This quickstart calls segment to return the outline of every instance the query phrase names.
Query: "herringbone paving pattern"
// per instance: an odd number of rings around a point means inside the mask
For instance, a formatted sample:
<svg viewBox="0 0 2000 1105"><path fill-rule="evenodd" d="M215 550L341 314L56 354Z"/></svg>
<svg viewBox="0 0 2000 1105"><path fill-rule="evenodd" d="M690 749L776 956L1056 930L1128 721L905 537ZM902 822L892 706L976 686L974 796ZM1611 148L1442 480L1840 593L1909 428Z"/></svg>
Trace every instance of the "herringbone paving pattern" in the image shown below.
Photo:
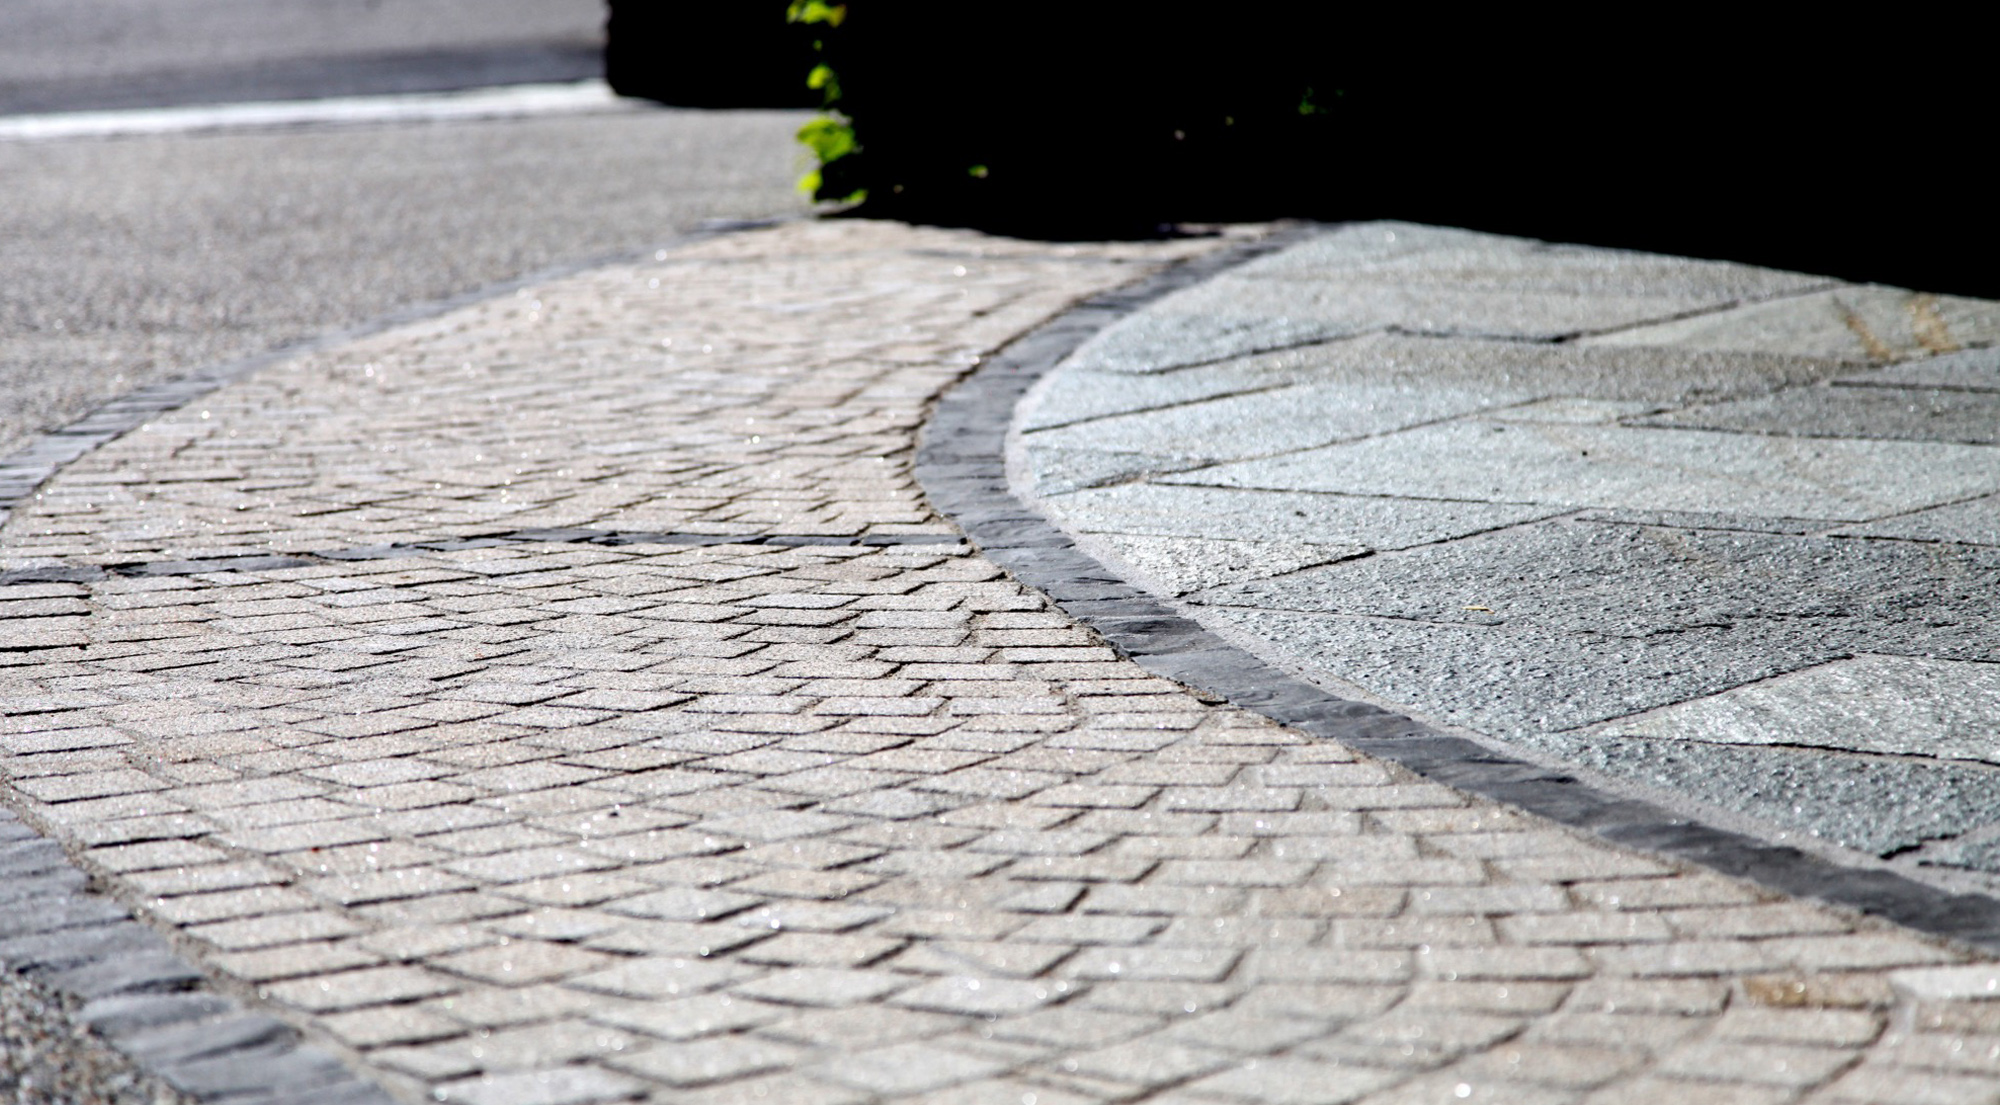
<svg viewBox="0 0 2000 1105"><path fill-rule="evenodd" d="M1066 1105L1073 1102L1948 1103L2000 1101L2000 1005L1979 1000L2000 971L1907 932L1597 842L1308 738L1145 673L963 545L920 499L908 467L926 403L984 353L1074 301L1206 245L1051 246L853 221L789 226L715 239L643 264L597 271L265 372L78 461L0 531L6 568L45 571L0 590L0 761L8 801L222 979L336 1048L408 1100L567 1105L604 1101ZM544 539L438 544L500 531L555 527L743 538L727 545ZM289 566L92 573L82 568L276 552Z"/></svg>

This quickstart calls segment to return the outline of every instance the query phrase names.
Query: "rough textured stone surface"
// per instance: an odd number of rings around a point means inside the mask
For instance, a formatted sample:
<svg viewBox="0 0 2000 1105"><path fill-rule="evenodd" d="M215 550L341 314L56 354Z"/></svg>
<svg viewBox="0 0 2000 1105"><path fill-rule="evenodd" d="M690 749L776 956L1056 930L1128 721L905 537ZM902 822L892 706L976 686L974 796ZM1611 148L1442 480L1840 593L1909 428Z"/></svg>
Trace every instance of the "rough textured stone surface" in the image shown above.
<svg viewBox="0 0 2000 1105"><path fill-rule="evenodd" d="M1905 388L1871 386L1802 390L1690 409L1637 421L1633 424L1754 432L1773 435L1926 441L1992 445L2000 442L2000 394L1984 391Z"/></svg>
<svg viewBox="0 0 2000 1105"><path fill-rule="evenodd" d="M1291 491L1316 491L1415 499L1434 498L1655 511L1716 511L1799 519L1864 521L2000 491L2000 448L1924 441L1788 437L1675 429L1644 429L1556 422L1520 424L1463 420L1348 443L1175 474L1169 482Z"/></svg>
<svg viewBox="0 0 2000 1105"><path fill-rule="evenodd" d="M1993 446L2000 305L1886 288L1845 286L1785 274L1379 223L1326 232L1145 308L1085 345L1027 397L1016 419L1012 470L1024 495L1081 543L1228 640L1329 688L1555 756L1787 842L1806 832L1928 878L1932 863L1991 870L2000 814L1990 802L1991 676L2000 642L1983 610L2000 579L1986 549L2000 541L2000 453ZM1176 329L1226 316L1233 335L1310 320L1335 337L1259 352L1253 340L1196 364L1175 358ZM1313 565L1245 556L1258 543L1360 546L1371 553ZM1072 463L1088 447L1126 460L1090 468ZM1189 442L1234 429L1242 435L1212 446Z"/></svg>
<svg viewBox="0 0 2000 1105"><path fill-rule="evenodd" d="M2000 546L2000 496L1988 496L1931 508L1834 531L1836 536L1903 538L1920 541Z"/></svg>
<svg viewBox="0 0 2000 1105"><path fill-rule="evenodd" d="M1844 385L1928 388L1946 388L1985 392L2000 391L2000 349L1989 347L1971 349L1945 355L1893 364L1866 372L1841 377L1836 381Z"/></svg>
<svg viewBox="0 0 2000 1105"><path fill-rule="evenodd" d="M1800 744L1857 751L2000 763L2000 733L1994 726L2000 715L2000 665L1899 656L1864 656L1828 664L1727 691L1714 697L1675 704L1656 713L1612 723L1606 731L1625 735L1726 744Z"/></svg>
<svg viewBox="0 0 2000 1105"><path fill-rule="evenodd" d="M1586 338L1585 344L1666 346L1694 350L1733 350L1798 354L1858 362L1895 360L1930 353L1950 353L1969 345L1988 345L2000 337L2000 308L1989 302L1875 286L1847 286Z"/></svg>
<svg viewBox="0 0 2000 1105"><path fill-rule="evenodd" d="M1648 783L1849 848L1886 855L1914 849L1927 841L1954 837L2000 819L2000 774L1961 764L1847 757L1815 749L1750 747L1670 740L1634 740L1600 732L1581 739L1551 738L1548 743L1577 763Z"/></svg>
<svg viewBox="0 0 2000 1105"><path fill-rule="evenodd" d="M0 981L0 1098L18 1105L188 1105L189 1100L156 1077L149 1075L76 1022L75 1002L39 984L13 977Z"/></svg>
<svg viewBox="0 0 2000 1105"><path fill-rule="evenodd" d="M1314 543L1234 540L1191 537L1120 535L1099 535L1095 542L1141 575L1159 582L1168 593L1182 594L1225 584L1279 575L1366 553L1366 546Z"/></svg>
<svg viewBox="0 0 2000 1105"><path fill-rule="evenodd" d="M1250 537L1303 544L1349 544L1380 550L1407 548L1536 520L1556 511L1528 505L1395 500L1323 493L1272 493L1246 489L1180 486L1162 483L1134 483L1058 496L1045 501L1053 517L1089 521L1091 533L1203 538L1226 540Z"/></svg>
<svg viewBox="0 0 2000 1105"><path fill-rule="evenodd" d="M1110 328L1077 351L1079 368L1143 373L1391 327L1414 332L1546 339L1622 327L1814 287L1826 282L1738 265L1568 247L1432 227L1387 223L1344 228L1184 291Z"/></svg>

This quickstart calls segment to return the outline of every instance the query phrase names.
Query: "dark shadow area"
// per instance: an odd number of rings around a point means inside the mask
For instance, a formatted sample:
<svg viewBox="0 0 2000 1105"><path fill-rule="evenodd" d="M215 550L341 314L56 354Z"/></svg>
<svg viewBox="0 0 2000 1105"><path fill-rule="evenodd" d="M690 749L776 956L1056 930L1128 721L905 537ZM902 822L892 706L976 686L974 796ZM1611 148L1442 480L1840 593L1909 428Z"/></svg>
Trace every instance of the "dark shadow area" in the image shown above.
<svg viewBox="0 0 2000 1105"><path fill-rule="evenodd" d="M807 77L817 61L811 32L786 22L786 0L727 0L690 4L663 3L658 0L610 0L604 73L613 90L620 94L680 106L710 108L783 108L820 106L823 94L807 87Z"/></svg>
<svg viewBox="0 0 2000 1105"><path fill-rule="evenodd" d="M641 34L654 35L655 72L704 89L654 87L657 98L694 105L800 103L795 74L822 58L834 69L858 150L826 166L821 199L867 196L854 213L1050 237L1143 236L1171 224L1298 217L1331 220L1398 218L1568 241L1719 258L1963 294L2000 296L1999 233L1985 172L1970 163L1999 103L1973 39L1902 42L1865 25L1753 26L1694 11L1580 20L1524 11L1376 11L1256 2L1171 10L1121 4L1017 2L1000 8L897 0L849 0L841 25L812 27L822 53L782 27L782 0L706 13L626 2L614 14L611 70L636 72Z"/></svg>

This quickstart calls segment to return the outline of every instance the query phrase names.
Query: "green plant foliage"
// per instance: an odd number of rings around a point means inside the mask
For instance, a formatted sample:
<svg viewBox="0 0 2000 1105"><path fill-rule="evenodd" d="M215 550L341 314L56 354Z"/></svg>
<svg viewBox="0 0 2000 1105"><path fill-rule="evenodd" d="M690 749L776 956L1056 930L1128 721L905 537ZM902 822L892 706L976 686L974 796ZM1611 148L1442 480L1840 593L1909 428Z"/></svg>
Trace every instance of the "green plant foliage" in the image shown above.
<svg viewBox="0 0 2000 1105"><path fill-rule="evenodd" d="M836 28L844 21L847 11L846 4L829 4L821 0L794 0L787 8L787 18L789 22L809 24L825 24Z"/></svg>
<svg viewBox="0 0 2000 1105"><path fill-rule="evenodd" d="M807 123L797 133L798 138L823 163L834 161L856 150L855 131L847 120L824 115Z"/></svg>
<svg viewBox="0 0 2000 1105"><path fill-rule="evenodd" d="M822 116L804 125L797 133L797 139L811 151L819 165L802 177L798 185L799 190L817 199L856 203L866 199L866 189L856 189L845 195L835 196L823 194L826 188L825 170L833 163L858 152L859 146L851 120L836 109L843 96L840 80L832 66L822 59L807 73L806 86L822 93ZM830 4L822 0L792 0L787 9L787 21L794 23L838 28L847 17L846 4ZM816 53L824 54L824 40L816 39L812 45Z"/></svg>

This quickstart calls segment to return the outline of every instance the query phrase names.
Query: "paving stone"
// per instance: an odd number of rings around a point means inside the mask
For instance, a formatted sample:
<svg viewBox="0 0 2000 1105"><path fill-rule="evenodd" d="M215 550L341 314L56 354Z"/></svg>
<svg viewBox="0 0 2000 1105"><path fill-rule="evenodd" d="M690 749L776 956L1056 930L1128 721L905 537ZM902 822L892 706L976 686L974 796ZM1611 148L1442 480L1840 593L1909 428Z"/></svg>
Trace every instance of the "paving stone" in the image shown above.
<svg viewBox="0 0 2000 1105"><path fill-rule="evenodd" d="M799 968L770 974L766 977L734 986L732 993L768 1001L811 1006L844 1006L879 1000L907 987L912 980L892 973L824 968Z"/></svg>
<svg viewBox="0 0 2000 1105"><path fill-rule="evenodd" d="M1990 448L1974 445L1855 438L1797 439L1695 430L1454 422L1269 459L1253 460L1164 477L1166 483L1413 498L1438 498L1634 510L1713 511L1832 521L1863 521L1997 491Z"/></svg>
<svg viewBox="0 0 2000 1105"><path fill-rule="evenodd" d="M1024 1013L1059 1000L1078 991L1076 984L1065 981L1026 980L986 978L961 975L937 979L900 994L897 1003L914 1008L972 1015L995 1016Z"/></svg>
<svg viewBox="0 0 2000 1105"><path fill-rule="evenodd" d="M1213 397L1201 402L1171 406L1139 415L1115 416L1074 422L1061 428L1035 431L1024 439L1024 446L1034 449L1092 449L1115 453L1147 453L1160 448L1161 443L1174 443L1173 456L1213 462L1292 452L1340 441L1385 433L1509 403L1510 398L1434 388L1425 390L1343 383L1335 385L1305 383Z"/></svg>
<svg viewBox="0 0 2000 1105"><path fill-rule="evenodd" d="M1632 420L1631 425L1683 427L1778 435L1946 442L1988 445L2000 443L1993 427L2000 422L2000 395L1985 392L1929 390L1877 386L1787 391L1754 399L1741 399Z"/></svg>
<svg viewBox="0 0 2000 1105"><path fill-rule="evenodd" d="M1991 772L1967 766L1908 760L1875 760L1793 750L1599 738L1592 750L1577 750L1579 760L1617 775L1693 792L1704 799L1800 832L1868 852L1886 855L1933 839L1951 837L1991 821L2000 809L2000 779ZM1724 772L1732 781L1725 787L1717 781Z"/></svg>
<svg viewBox="0 0 2000 1105"><path fill-rule="evenodd" d="M1070 363L1098 371L1151 372L1393 326L1408 331L1547 337L1668 318L1750 296L1812 287L1810 278L1765 273L1745 267L1627 255L1570 247L1555 249L1522 240L1395 224L1371 224L1318 237L1221 279L1178 293L1087 342ZM1602 287L1607 277L1618 282L1614 290Z"/></svg>
<svg viewBox="0 0 2000 1105"><path fill-rule="evenodd" d="M438 1099L447 1102L462 1102L466 1105L585 1105L626 1099L642 1089L644 1084L629 1077L588 1067L572 1067L549 1071L534 1071L488 1076L443 1084L437 1089Z"/></svg>
<svg viewBox="0 0 2000 1105"><path fill-rule="evenodd" d="M1393 561L1371 558L1214 593L1218 619L1296 658L1413 701L1434 714L1511 738L1575 727L1722 691L1856 652L1886 652L1977 659L1991 654L1968 616L1953 612L1964 601L1958 580L1987 572L1977 552L1945 569L1927 551L1861 549L1852 543L1767 535L1652 532L1641 528L1548 525L1431 549ZM1445 694L1430 675L1451 672L1451 686L1553 687L1560 678L1566 694ZM1938 615L1918 623L1899 597L1919 591ZM1685 555L1699 555L1722 580L1690 576L1678 567ZM1688 665L1686 644L1698 640L1707 664ZM1434 658L1413 667L1417 653Z"/></svg>
<svg viewBox="0 0 2000 1105"><path fill-rule="evenodd" d="M1006 1069L1003 1064L940 1048L913 1044L858 1051L834 1058L823 1064L826 1074L837 1081L861 1089L884 1095L934 1094L959 1084L1001 1073Z"/></svg>
<svg viewBox="0 0 2000 1105"><path fill-rule="evenodd" d="M1229 1100L1264 1102L1273 1105L1343 1105L1398 1081L1398 1075L1390 1071L1300 1059L1276 1058L1247 1059L1232 1069L1197 1079L1188 1085L1190 1092L1210 1094Z"/></svg>
<svg viewBox="0 0 2000 1105"><path fill-rule="evenodd" d="M660 1044L619 1057L614 1061L624 1070L676 1087L696 1086L779 1070L793 1064L802 1055L799 1049L782 1044L740 1036L720 1036L701 1040Z"/></svg>
<svg viewBox="0 0 2000 1105"><path fill-rule="evenodd" d="M1732 310L1630 329L1586 340L1594 344L1671 346L1682 349L1721 349L1803 354L1864 363L1870 360L1894 360L1935 350L1936 345L1990 344L2000 333L2000 318L1990 303L1870 285L1833 289L1746 305Z"/></svg>
<svg viewBox="0 0 2000 1105"><path fill-rule="evenodd" d="M2000 711L2000 666L1900 656L1866 656L1838 661L1732 689L1715 696L1678 703L1642 717L1612 722L1601 732L1699 743L1807 745L1861 751L1995 762L2000 756L1983 726Z"/></svg>

